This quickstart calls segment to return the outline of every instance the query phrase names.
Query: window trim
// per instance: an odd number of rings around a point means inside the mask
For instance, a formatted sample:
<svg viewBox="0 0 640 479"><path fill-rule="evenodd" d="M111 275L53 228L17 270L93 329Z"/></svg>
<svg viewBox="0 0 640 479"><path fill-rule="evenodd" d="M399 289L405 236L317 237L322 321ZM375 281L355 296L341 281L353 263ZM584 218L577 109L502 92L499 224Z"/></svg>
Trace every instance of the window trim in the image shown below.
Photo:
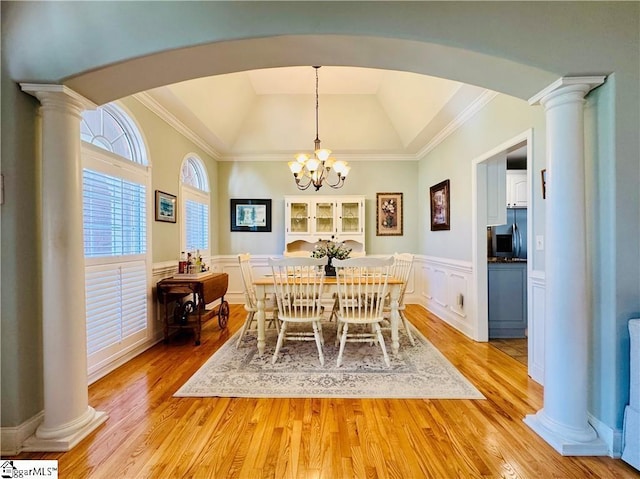
<svg viewBox="0 0 640 479"><path fill-rule="evenodd" d="M199 251L207 263L210 263L211 245L211 220L212 216L211 195L209 187L208 172L204 163L200 157L194 153L188 153L183 159L181 163L179 172L180 190L180 251L188 251L186 229L187 225L186 204L188 199L207 205L208 217L208 249ZM198 173L204 184L200 185L205 189L183 182L182 172L186 162L191 162Z"/></svg>
<svg viewBox="0 0 640 479"><path fill-rule="evenodd" d="M132 160L81 140L81 160L82 168L117 177L145 185L146 225L146 252L141 254L94 257L85 258L85 273L87 267L94 268L99 265L107 267L116 264L123 264L143 261L145 265L145 286L146 324L143 330L137 331L119 343L121 348L110 347L96 352L88 359L88 371L89 383L118 366L121 358L125 358L141 346L154 339L154 311L151 291L153 280L152 245L152 214L153 210L151 166L147 158L146 140L137 126L132 115L121 105L108 104L102 107L116 112L115 118L120 121L127 134L131 135L130 141L136 148L132 153L140 156Z"/></svg>

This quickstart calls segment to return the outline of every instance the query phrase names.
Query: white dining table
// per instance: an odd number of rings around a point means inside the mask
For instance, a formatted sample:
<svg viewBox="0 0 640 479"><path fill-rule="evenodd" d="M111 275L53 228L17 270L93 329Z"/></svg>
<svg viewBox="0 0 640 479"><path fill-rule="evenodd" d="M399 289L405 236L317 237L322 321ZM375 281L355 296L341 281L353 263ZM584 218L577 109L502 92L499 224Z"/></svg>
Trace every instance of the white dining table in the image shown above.
<svg viewBox="0 0 640 479"><path fill-rule="evenodd" d="M258 332L257 345L259 354L262 355L265 349L265 303L267 296L275 293L273 278L270 276L264 276L254 279L253 283L255 287L257 302L257 310L256 315L258 326ZM399 331L400 317L398 312L401 289L403 281L396 278L392 277L388 279L390 299L390 318L392 346L392 350L393 354L397 355L399 350ZM325 277L323 288L323 294L332 295L337 291L337 281L335 277Z"/></svg>

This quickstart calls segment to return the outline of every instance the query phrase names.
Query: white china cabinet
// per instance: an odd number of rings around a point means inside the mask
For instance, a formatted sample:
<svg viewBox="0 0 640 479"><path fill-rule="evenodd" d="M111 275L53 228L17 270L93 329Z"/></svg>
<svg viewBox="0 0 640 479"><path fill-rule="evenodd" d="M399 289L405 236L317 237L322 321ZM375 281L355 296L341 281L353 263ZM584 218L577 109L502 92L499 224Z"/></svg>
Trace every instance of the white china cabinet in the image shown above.
<svg viewBox="0 0 640 479"><path fill-rule="evenodd" d="M332 240L340 242L344 242L353 250L353 254L365 254L365 222L364 209L365 201L364 196L325 196L312 198L307 196L285 196L285 255L309 255L319 240Z"/></svg>

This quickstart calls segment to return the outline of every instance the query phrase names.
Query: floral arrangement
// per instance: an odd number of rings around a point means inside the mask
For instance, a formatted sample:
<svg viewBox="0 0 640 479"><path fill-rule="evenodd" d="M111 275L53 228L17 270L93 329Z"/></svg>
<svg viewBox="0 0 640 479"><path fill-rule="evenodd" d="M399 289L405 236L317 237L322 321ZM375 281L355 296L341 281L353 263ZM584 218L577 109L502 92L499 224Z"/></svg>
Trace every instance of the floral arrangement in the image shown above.
<svg viewBox="0 0 640 479"><path fill-rule="evenodd" d="M332 236L331 240L319 240L314 249L311 255L314 258L322 258L326 256L332 259L334 258L340 260L347 259L351 253L352 249L345 246L343 242L337 242L333 241L334 237Z"/></svg>
<svg viewBox="0 0 640 479"><path fill-rule="evenodd" d="M396 210L396 205L394 199L390 199L382 203L381 209L385 216L382 223L383 226L390 228L394 226L394 222Z"/></svg>

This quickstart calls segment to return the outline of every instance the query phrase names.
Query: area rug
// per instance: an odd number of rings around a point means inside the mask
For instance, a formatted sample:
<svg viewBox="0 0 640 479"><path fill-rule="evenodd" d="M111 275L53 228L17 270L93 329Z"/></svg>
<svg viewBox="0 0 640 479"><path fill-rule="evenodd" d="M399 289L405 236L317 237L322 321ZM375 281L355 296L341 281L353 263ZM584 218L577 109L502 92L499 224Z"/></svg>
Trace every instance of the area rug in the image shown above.
<svg viewBox="0 0 640 479"><path fill-rule="evenodd" d="M275 364L271 363L277 336L275 330L267 330L266 337L267 349L262 357L258 355L255 335L247 334L240 347L236 349L237 334L231 338L175 393L175 397L220 397L347 398L401 398L484 399L483 395L416 329L412 330L416 345L411 345L404 331L400 331L400 353L395 357L390 351L391 367L385 365L380 348L377 344L359 343L347 343L341 368L336 367L338 348L335 344L335 322L323 323L325 365L321 367L315 342L290 341L285 343ZM388 333L385 338L389 352L391 343Z"/></svg>

